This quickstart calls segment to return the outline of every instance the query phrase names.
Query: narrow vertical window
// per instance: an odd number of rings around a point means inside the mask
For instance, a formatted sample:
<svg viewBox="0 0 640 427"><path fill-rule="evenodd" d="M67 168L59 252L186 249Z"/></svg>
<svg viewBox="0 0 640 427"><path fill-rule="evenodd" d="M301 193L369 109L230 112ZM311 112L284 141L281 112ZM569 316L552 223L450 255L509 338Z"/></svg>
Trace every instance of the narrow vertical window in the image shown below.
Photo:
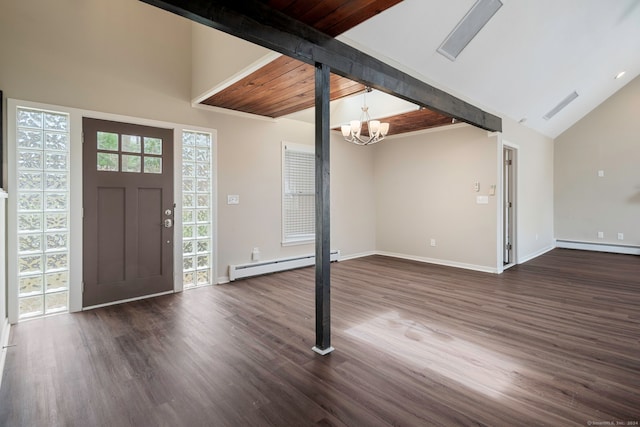
<svg viewBox="0 0 640 427"><path fill-rule="evenodd" d="M183 135L182 170L183 193L182 207L183 229L183 288L189 288L211 284L213 280L212 275L212 264L213 260L212 237L213 224L212 219L212 202L213 198L212 189L212 136L208 133L185 131Z"/></svg>
<svg viewBox="0 0 640 427"><path fill-rule="evenodd" d="M16 153L17 165L17 204L18 280L19 318L24 319L68 310L69 255L69 174L70 136L69 116L63 113L19 107L17 111Z"/></svg>
<svg viewBox="0 0 640 427"><path fill-rule="evenodd" d="M283 244L309 243L315 236L315 157L313 147L287 143L283 143L283 192L282 196L283 204Z"/></svg>

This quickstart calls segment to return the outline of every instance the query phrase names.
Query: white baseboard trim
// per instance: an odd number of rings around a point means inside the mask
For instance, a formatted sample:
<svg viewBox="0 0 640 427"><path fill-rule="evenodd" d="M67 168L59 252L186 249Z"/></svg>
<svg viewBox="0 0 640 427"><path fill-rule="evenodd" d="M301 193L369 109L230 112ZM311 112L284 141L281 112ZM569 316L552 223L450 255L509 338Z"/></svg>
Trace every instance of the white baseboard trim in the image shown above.
<svg viewBox="0 0 640 427"><path fill-rule="evenodd" d="M324 356L330 353L335 350L334 347L331 346L326 349L323 350L319 348L316 346L312 347L312 349L314 352L323 356Z"/></svg>
<svg viewBox="0 0 640 427"><path fill-rule="evenodd" d="M621 245L606 243L601 243L577 241L557 240L555 246L559 248L574 249L602 252L606 252L622 254L640 255L640 247L632 245Z"/></svg>
<svg viewBox="0 0 640 427"><path fill-rule="evenodd" d="M2 322L2 328L0 336L0 343L1 347L0 356L0 386L1 388L4 369L8 347L10 331L10 324L7 317Z"/></svg>
<svg viewBox="0 0 640 427"><path fill-rule="evenodd" d="M522 264L533 259L542 255L556 248L556 244L551 244L553 245L548 246L530 254L523 256L518 258L517 263L518 264Z"/></svg>
<svg viewBox="0 0 640 427"><path fill-rule="evenodd" d="M379 254L379 252L375 251L366 251L368 252L363 252L354 254L346 255L346 256L341 254L341 256L339 262L342 261L352 260L355 259L371 256Z"/></svg>
<svg viewBox="0 0 640 427"><path fill-rule="evenodd" d="M229 276L222 276L217 278L217 284L223 284L230 283L230 279Z"/></svg>
<svg viewBox="0 0 640 427"><path fill-rule="evenodd" d="M437 259L417 256L381 251L377 251L376 254L380 255L409 260L446 266L489 273L498 274L498 269L494 267L490 267L486 266L463 263L447 260Z"/></svg>

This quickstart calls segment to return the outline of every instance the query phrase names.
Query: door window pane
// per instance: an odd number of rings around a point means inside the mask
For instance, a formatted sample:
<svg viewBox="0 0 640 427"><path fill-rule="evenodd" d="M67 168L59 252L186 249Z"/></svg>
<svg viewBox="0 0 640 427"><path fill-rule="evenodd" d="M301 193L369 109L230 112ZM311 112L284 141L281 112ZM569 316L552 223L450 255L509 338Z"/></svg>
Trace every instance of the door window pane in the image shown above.
<svg viewBox="0 0 640 427"><path fill-rule="evenodd" d="M158 138L154 138L144 137L144 153L147 154L158 155L162 155L162 139Z"/></svg>
<svg viewBox="0 0 640 427"><path fill-rule="evenodd" d="M141 172L141 156L131 155L122 155L122 172Z"/></svg>
<svg viewBox="0 0 640 427"><path fill-rule="evenodd" d="M144 173L148 173L161 174L162 172L162 159L158 157L144 157Z"/></svg>
<svg viewBox="0 0 640 427"><path fill-rule="evenodd" d="M141 153L141 136L122 135L122 151L125 152L137 153Z"/></svg>
<svg viewBox="0 0 640 427"><path fill-rule="evenodd" d="M119 158L118 154L116 154L97 152L97 170L102 171L119 171Z"/></svg>
<svg viewBox="0 0 640 427"><path fill-rule="evenodd" d="M118 151L118 133L113 133L97 131L97 150L114 151Z"/></svg>

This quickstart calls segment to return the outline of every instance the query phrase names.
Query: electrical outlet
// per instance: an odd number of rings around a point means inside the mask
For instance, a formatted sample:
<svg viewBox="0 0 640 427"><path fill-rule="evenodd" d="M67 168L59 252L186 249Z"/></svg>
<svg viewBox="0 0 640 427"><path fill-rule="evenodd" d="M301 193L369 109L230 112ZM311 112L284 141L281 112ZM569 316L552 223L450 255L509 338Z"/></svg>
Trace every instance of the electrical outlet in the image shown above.
<svg viewBox="0 0 640 427"><path fill-rule="evenodd" d="M430 240L430 245L431 247L435 247L436 245L436 240L432 238Z"/></svg>
<svg viewBox="0 0 640 427"><path fill-rule="evenodd" d="M597 234L597 236L599 239L603 239L604 237L604 233L601 231L600 230Z"/></svg>
<svg viewBox="0 0 640 427"><path fill-rule="evenodd" d="M618 233L617 235L617 239L620 240L624 240L624 234L622 233Z"/></svg>

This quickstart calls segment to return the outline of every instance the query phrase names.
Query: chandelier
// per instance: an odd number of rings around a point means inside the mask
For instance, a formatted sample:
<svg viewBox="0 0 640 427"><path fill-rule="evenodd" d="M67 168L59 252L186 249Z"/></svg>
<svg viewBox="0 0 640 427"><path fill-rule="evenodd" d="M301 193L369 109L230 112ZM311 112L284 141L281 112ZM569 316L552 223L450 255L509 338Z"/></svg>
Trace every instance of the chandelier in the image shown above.
<svg viewBox="0 0 640 427"><path fill-rule="evenodd" d="M353 120L347 125L342 125L341 128L342 133L346 141L359 145L368 145L376 143L384 139L388 132L389 128L389 123L382 123L377 120L371 120L366 103L366 93L369 93L373 90L367 86L363 95L363 101L362 112L359 120ZM368 135L366 136L362 135L362 130L365 125Z"/></svg>

